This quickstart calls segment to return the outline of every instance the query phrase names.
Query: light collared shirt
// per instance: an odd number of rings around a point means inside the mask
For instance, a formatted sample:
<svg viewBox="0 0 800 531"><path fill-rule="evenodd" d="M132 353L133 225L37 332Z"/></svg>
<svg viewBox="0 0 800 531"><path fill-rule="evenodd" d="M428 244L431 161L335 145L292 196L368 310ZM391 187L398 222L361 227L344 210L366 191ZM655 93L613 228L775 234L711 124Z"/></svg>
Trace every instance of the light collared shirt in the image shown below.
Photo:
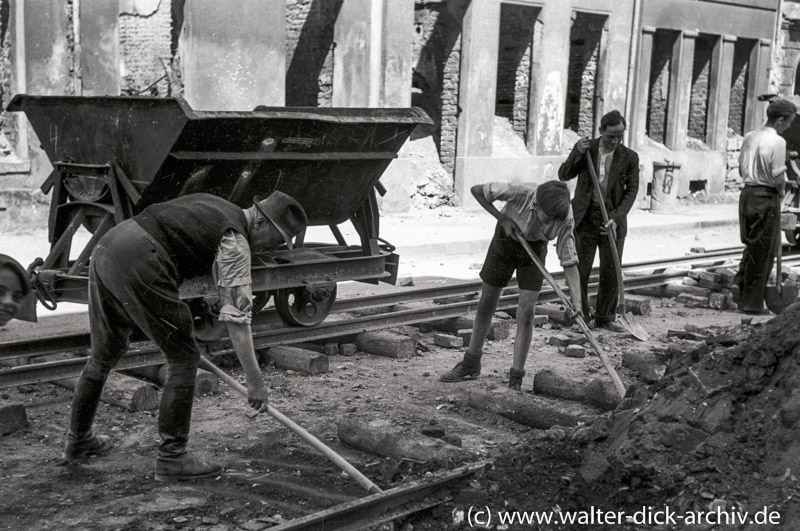
<svg viewBox="0 0 800 531"><path fill-rule="evenodd" d="M576 265L578 261L574 237L574 220L571 205L567 217L563 220L552 220L545 224L539 219L537 197L536 192L538 185L531 183L513 183L494 182L484 184L483 190L484 196L489 202L500 201L507 202L500 213L515 222L520 228L528 241L547 241L556 240L556 251L562 267Z"/></svg>
<svg viewBox="0 0 800 531"><path fill-rule="evenodd" d="M252 304L251 253L247 238L240 233L231 229L225 232L219 244L212 271L221 301L219 320L243 324L251 324L252 318Z"/></svg>
<svg viewBox="0 0 800 531"><path fill-rule="evenodd" d="M786 162L786 140L780 136L774 128L766 126L748 133L744 138L742 148L739 158L739 169L745 185L756 185L767 186L782 190L785 182Z"/></svg>

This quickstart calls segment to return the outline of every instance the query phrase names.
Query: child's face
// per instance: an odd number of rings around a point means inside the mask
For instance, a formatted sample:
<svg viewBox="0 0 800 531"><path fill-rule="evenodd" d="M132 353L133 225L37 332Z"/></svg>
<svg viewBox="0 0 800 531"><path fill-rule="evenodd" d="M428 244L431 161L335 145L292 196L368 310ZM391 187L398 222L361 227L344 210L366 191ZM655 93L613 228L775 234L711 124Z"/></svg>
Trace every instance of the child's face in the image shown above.
<svg viewBox="0 0 800 531"><path fill-rule="evenodd" d="M17 316L22 306L24 299L22 283L17 275L7 267L0 267L0 326L4 325Z"/></svg>

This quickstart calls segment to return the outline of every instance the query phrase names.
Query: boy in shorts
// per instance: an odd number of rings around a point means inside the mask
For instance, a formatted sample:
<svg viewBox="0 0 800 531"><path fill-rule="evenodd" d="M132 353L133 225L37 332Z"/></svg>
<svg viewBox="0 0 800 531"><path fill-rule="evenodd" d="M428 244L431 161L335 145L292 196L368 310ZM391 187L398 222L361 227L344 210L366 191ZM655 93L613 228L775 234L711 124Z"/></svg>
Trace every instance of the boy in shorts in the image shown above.
<svg viewBox="0 0 800 531"><path fill-rule="evenodd" d="M509 389L520 390L533 330L534 309L543 283L544 277L520 243L515 239L514 234L520 234L528 242L544 265L548 241L556 239L556 249L576 311L580 314L582 310L577 256L574 237L574 221L570 204L570 194L566 184L559 181L549 181L540 185L529 183L504 183L496 182L472 186L471 192L481 206L499 219L480 276L483 282L470 342L462 361L439 378L443 382L454 382L477 378L480 373L483 348L499 298L515 271L520 289L516 318L517 329L515 338L513 362L510 370ZM494 205L493 201L506 201L501 213Z"/></svg>

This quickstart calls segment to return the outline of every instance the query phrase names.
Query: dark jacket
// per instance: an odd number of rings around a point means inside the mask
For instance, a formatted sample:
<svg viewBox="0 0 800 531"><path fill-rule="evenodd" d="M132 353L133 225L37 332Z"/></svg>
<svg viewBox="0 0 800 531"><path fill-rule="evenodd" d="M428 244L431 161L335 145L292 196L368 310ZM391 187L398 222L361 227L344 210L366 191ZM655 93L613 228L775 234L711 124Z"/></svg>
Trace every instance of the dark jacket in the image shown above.
<svg viewBox="0 0 800 531"><path fill-rule="evenodd" d="M609 218L614 220L618 227L617 235L621 238L625 237L627 233L627 215L636 200L639 186L639 158L636 152L618 143L614 153L608 179L605 203ZM585 155L581 154L574 146L567 159L559 168L558 175L560 180L567 181L577 176L578 180L572 204L575 227L579 226L589 208L594 191L594 186ZM599 157L598 148L600 139L591 140L589 151L596 166Z"/></svg>

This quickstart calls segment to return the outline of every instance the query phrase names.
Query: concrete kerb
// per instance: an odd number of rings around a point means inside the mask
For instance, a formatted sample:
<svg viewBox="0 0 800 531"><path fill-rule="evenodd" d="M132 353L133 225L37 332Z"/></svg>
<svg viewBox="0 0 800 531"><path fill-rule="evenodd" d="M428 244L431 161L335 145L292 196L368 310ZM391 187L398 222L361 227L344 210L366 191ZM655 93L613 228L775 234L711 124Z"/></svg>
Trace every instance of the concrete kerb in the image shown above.
<svg viewBox="0 0 800 531"><path fill-rule="evenodd" d="M465 255L485 252L490 243L490 239L478 239L474 240L452 241L406 246L398 246L397 252L403 257L448 256L455 255ZM644 235L663 233L666 225L666 229L672 232L686 232L733 226L738 226L740 220L727 218L728 219L702 220L683 222L672 224L650 224L641 226L629 225L629 234Z"/></svg>

